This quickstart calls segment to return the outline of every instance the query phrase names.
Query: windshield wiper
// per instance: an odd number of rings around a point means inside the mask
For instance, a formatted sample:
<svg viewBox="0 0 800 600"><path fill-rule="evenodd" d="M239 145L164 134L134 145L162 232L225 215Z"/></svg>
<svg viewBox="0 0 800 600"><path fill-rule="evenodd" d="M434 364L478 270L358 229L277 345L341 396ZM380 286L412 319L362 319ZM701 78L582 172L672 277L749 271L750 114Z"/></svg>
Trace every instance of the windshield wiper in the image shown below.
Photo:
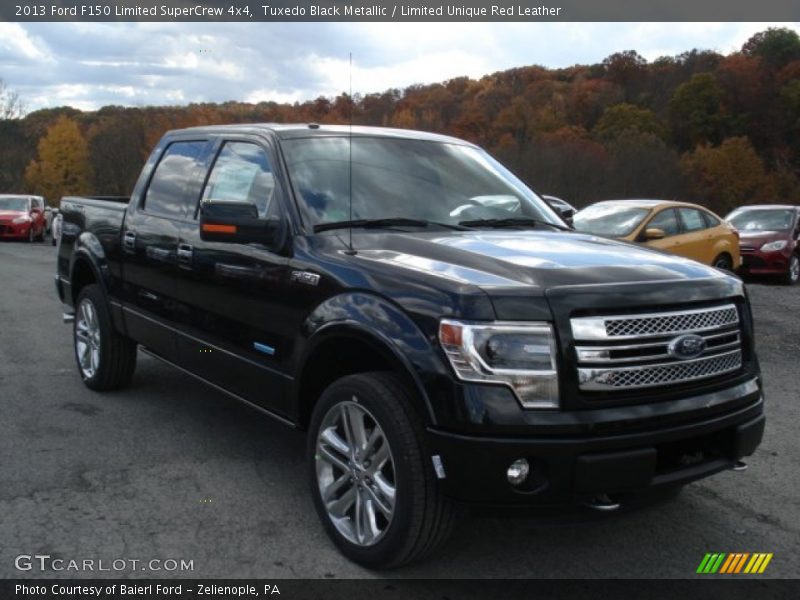
<svg viewBox="0 0 800 600"><path fill-rule="evenodd" d="M348 220L319 224L314 226L314 233L328 230L348 228L371 228L392 227L396 226L425 227L432 225L457 230L468 230L461 224L457 225L439 222L417 219L398 217L393 218L365 219Z"/></svg>
<svg viewBox="0 0 800 600"><path fill-rule="evenodd" d="M460 221L459 225L472 228L483 226L493 228L516 227L526 227L533 228L540 225L548 226L565 231L574 231L567 227L553 223L529 217L509 217L511 218L477 219L464 221Z"/></svg>

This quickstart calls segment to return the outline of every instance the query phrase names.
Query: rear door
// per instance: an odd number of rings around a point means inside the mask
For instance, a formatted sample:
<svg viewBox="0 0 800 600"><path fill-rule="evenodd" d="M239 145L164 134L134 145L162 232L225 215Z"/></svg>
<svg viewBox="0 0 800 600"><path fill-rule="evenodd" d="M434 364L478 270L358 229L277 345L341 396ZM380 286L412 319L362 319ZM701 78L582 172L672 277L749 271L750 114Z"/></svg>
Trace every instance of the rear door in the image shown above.
<svg viewBox="0 0 800 600"><path fill-rule="evenodd" d="M702 212L698 209L687 207L680 207L677 209L681 222L682 232L678 239L678 243L673 251L677 254L696 260L705 264L711 264L714 257L709 255L713 253L713 243L709 240L708 227Z"/></svg>
<svg viewBox="0 0 800 600"><path fill-rule="evenodd" d="M239 397L279 413L288 414L286 387L291 380L287 373L293 340L301 325L293 321L296 312L288 309L292 302L287 298L288 256L277 249L256 243L248 244L209 242L200 239L198 220L183 223L179 248L178 301L181 323L178 339L182 366ZM202 202L246 202L256 205L259 216L286 219L283 189L275 168L278 162L274 148L264 139L245 137L227 137L215 143L216 156L202 193Z"/></svg>
<svg viewBox="0 0 800 600"><path fill-rule="evenodd" d="M203 170L210 151L208 139L175 139L165 147L142 194L131 205L123 225L122 242L125 255L122 299L127 331L130 336L145 347L170 360L178 360L174 332L176 323L175 306L175 279L178 261L178 247L181 224L187 220L193 210L202 185Z"/></svg>

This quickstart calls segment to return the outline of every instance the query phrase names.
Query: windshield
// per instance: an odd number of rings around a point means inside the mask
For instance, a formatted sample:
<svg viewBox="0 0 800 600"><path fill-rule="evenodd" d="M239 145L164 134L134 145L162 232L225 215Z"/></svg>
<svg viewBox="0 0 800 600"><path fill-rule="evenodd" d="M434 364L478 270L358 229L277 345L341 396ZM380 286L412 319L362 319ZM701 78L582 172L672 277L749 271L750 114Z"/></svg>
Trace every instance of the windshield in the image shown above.
<svg viewBox="0 0 800 600"><path fill-rule="evenodd" d="M4 197L0 199L0 210L19 211L29 211L29 202L28 198L22 197Z"/></svg>
<svg viewBox="0 0 800 600"><path fill-rule="evenodd" d="M578 231L604 236L615 237L623 237L631 233L643 220L649 214L649 209L638 207L633 207L609 204L596 204L580 211L574 216L573 221L574 228Z"/></svg>
<svg viewBox="0 0 800 600"><path fill-rule="evenodd" d="M728 216L727 220L737 229L741 231L779 231L791 229L792 223L793 211L789 209L753 209L739 212L735 212Z"/></svg>
<svg viewBox="0 0 800 600"><path fill-rule="evenodd" d="M303 218L313 225L360 219L406 218L455 225L460 222L485 219L532 218L563 226L553 211L518 179L483 151L466 145L381 137L317 137L285 140L282 144L290 177L296 190ZM352 181L352 215L349 209Z"/></svg>

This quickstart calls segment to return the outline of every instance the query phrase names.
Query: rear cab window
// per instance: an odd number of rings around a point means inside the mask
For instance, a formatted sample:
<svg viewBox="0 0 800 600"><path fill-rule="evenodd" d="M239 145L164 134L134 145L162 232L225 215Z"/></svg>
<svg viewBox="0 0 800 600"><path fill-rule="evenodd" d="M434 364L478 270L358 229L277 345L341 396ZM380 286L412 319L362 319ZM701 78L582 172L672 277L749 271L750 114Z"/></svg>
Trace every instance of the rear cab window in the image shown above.
<svg viewBox="0 0 800 600"><path fill-rule="evenodd" d="M195 205L199 192L202 170L208 157L209 145L207 140L193 140L189 141L173 141L164 151L152 176L143 201L142 209L147 213L158 216L177 219L184 219L190 216L189 212Z"/></svg>

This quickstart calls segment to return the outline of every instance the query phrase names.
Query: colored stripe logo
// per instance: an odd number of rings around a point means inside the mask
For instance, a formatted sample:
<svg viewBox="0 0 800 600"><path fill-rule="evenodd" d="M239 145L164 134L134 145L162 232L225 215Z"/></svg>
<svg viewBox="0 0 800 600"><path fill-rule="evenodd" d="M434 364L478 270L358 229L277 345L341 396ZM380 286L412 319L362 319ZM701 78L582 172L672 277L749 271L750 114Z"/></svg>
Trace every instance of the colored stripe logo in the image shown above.
<svg viewBox="0 0 800 600"><path fill-rule="evenodd" d="M767 566L773 557L773 553L707 553L704 557L697 569L696 573L701 574L760 574L765 572Z"/></svg>

